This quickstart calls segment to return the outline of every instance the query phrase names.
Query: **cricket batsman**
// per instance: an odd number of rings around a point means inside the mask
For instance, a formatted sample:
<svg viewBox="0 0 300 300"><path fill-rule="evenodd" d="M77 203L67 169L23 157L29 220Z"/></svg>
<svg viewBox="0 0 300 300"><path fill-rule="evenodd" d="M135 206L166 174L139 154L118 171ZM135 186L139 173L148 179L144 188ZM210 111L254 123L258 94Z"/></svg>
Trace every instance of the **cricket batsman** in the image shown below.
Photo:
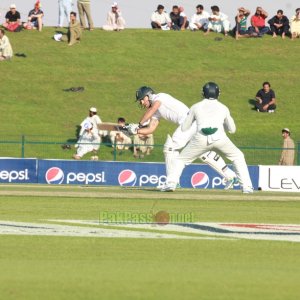
<svg viewBox="0 0 300 300"><path fill-rule="evenodd" d="M220 91L218 85L212 82L208 82L203 87L203 91L204 99L192 106L187 116L181 125L182 133L189 132L196 122L196 133L192 138L189 143L172 162L167 178L167 183L162 191L174 191L184 168L188 164L192 163L197 157L201 156L208 151L212 151L216 150L223 154L232 162L242 189L243 193L253 193L253 189L247 165L243 154L231 141L227 136L225 130L231 133L235 133L236 126L228 108L218 101Z"/></svg>
<svg viewBox="0 0 300 300"><path fill-rule="evenodd" d="M179 154L179 150L185 146L196 132L197 128L196 122L193 122L187 130L183 131L181 127L188 115L189 109L185 104L168 94L164 93L155 94L152 88L145 86L141 86L136 92L136 99L146 111L140 120L139 124L128 124L128 132L131 134L137 134L148 135L153 133L158 126L161 118L176 124L179 126L175 131L172 136L168 135L163 150L165 158L167 178L170 174L170 166L172 162ZM216 170L220 175L226 179L226 184L225 189L231 188L236 181L236 174L227 166L222 158L216 153L208 149L207 151L202 153L199 156L202 160ZM150 124L146 127L144 127L145 124Z"/></svg>

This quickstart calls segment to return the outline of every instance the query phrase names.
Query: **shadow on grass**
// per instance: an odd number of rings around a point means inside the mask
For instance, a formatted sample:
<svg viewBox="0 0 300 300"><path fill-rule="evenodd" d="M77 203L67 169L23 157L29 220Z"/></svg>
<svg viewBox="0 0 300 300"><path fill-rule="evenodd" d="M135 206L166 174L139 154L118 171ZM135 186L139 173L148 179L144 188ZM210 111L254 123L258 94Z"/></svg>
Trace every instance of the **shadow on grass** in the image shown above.
<svg viewBox="0 0 300 300"><path fill-rule="evenodd" d="M257 102L255 99L248 99L248 103L253 106L251 109L252 110L256 110L256 107L255 106Z"/></svg>

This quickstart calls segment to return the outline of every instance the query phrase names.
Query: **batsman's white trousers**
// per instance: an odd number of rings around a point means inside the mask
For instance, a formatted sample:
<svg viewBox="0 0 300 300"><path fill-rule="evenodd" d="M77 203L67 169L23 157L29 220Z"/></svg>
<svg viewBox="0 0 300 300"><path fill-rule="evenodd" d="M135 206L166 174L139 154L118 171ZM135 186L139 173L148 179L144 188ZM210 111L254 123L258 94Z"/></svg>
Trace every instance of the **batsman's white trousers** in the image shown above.
<svg viewBox="0 0 300 300"><path fill-rule="evenodd" d="M181 125L176 129L172 136L173 146L173 150L179 150L186 146L186 144L190 141L192 137L197 131L197 127L196 122L193 122L191 127L186 131L182 131L181 126Z"/></svg>
<svg viewBox="0 0 300 300"><path fill-rule="evenodd" d="M252 187L252 183L250 177L247 165L243 154L231 141L226 135L220 139L211 143L208 143L208 137L199 133L196 133L193 137L189 143L173 161L170 167L170 172L167 178L167 183L175 183L179 182L179 179L185 166L186 165L191 163L204 153L208 151L212 151L216 150L225 155L233 164L235 171L240 183L243 188Z"/></svg>

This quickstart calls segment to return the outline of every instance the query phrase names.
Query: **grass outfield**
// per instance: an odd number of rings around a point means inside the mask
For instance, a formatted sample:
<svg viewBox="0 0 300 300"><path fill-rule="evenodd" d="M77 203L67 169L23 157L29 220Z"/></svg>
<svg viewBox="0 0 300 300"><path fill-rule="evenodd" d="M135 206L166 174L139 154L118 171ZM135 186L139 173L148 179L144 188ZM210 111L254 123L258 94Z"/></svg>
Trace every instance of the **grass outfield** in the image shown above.
<svg viewBox="0 0 300 300"><path fill-rule="evenodd" d="M215 239L208 239L204 235L192 233L180 233L185 236L200 239L128 238L118 238L30 235L8 235L0 234L0 283L0 299L232 299L297 299L300 292L299 281L300 271L299 242L272 241L222 237L211 235ZM0 198L0 231L6 221L35 223L41 228L51 224L63 225L65 220L72 220L72 226L79 220L97 220L102 211L143 214L165 210L172 214L193 213L193 222L224 222L282 224L299 224L300 199L298 194L267 193L259 192L246 196L237 191L203 191L182 189L173 193L162 193L149 189L132 189L117 187L94 187L1 185ZM143 233L168 233L167 227L157 225L152 229L148 229ZM95 224L91 227L96 230L108 227L100 224ZM90 228L90 225L77 223L78 228ZM143 229L132 229L138 233ZM116 227L108 226L116 231Z"/></svg>
<svg viewBox="0 0 300 300"><path fill-rule="evenodd" d="M1 106L2 110L0 140L13 141L20 140L20 134L25 134L28 141L66 142L75 140L76 127L86 115L89 106L96 106L103 121L113 121L120 116L124 116L128 122L137 122L142 112L134 102L135 92L140 85L149 85L157 91L170 93L190 106L198 100L200 89L206 81L216 81L222 90L221 99L230 109L237 124L237 133L231 137L237 146L282 147L281 128L290 127L294 141L300 140L298 127L299 106L297 102L300 97L298 67L299 41L273 39L269 36L259 39L243 39L236 41L232 38L223 38L221 42L215 41L216 34L211 34L205 38L201 32L166 32L132 29L117 33L98 30L91 32L84 32L82 42L72 47L56 42L51 38L55 32L54 28L45 28L42 33L34 31L24 31L20 33L8 33L15 53L22 52L27 53L27 58L14 57L12 61L1 63L1 74L6 74L1 86ZM262 82L267 80L271 82L278 99L278 111L274 114L259 114L251 109L249 102L254 97ZM63 152L57 144L52 145L26 144L25 157L52 158L70 158L73 152L68 151ZM247 162L251 164L277 164L280 152L267 150L259 154L246 152ZM155 143L163 144L167 133L171 133L175 127L163 120L155 135ZM0 156L21 156L21 147L14 144L5 144L0 146ZM99 157L104 160L112 159L111 148L102 146ZM68 93L61 90L73 86L85 86L84 93ZM161 148L156 148L148 161L163 161ZM133 160L131 152L118 157L118 160Z"/></svg>

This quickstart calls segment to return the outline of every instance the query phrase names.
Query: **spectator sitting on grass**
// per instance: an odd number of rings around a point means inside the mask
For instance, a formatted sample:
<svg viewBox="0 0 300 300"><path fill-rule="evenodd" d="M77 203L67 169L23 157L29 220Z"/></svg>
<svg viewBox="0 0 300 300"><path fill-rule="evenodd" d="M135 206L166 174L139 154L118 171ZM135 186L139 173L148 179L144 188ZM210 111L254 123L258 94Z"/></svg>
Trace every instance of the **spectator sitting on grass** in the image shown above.
<svg viewBox="0 0 300 300"><path fill-rule="evenodd" d="M188 27L189 23L185 14L182 7L179 8L177 5L174 5L170 14L170 18L172 23L170 27L174 30L184 30ZM180 8L182 9L182 11L180 11Z"/></svg>
<svg viewBox="0 0 300 300"><path fill-rule="evenodd" d="M278 10L276 15L267 22L271 25L270 26L273 38L276 38L278 34L279 35L284 39L287 34L288 34L289 30L289 22L288 18L284 15L282 10Z"/></svg>
<svg viewBox="0 0 300 300"><path fill-rule="evenodd" d="M25 29L37 29L40 31L42 31L43 22L42 19L44 15L43 11L40 9L41 5L39 0L35 3L34 9L30 10L29 14L28 15L28 22L23 25Z"/></svg>
<svg viewBox="0 0 300 300"><path fill-rule="evenodd" d="M291 17L290 21L291 35L292 40L300 36L300 8L298 8L296 9L296 13L295 15Z"/></svg>
<svg viewBox="0 0 300 300"><path fill-rule="evenodd" d="M128 150L132 143L132 142L131 138L122 132L120 131L111 131L109 135L110 135L110 138L113 149L115 146L117 150ZM121 117L119 117L117 121L118 125L123 126L127 125L126 124L125 118Z"/></svg>
<svg viewBox="0 0 300 300"><path fill-rule="evenodd" d="M271 87L269 82L264 82L263 85L263 89L261 89L257 92L256 97L257 103L256 101L255 108L256 108L258 112L267 112L272 113L275 111L276 107L275 102L276 104L275 93L272 89L269 88Z"/></svg>
<svg viewBox="0 0 300 300"><path fill-rule="evenodd" d="M5 18L6 18L6 22L3 25L4 28L9 31L13 32L20 31L20 28L22 28L21 23L21 18L20 13L16 10L16 6L15 4L11 4L10 7L10 11L7 12Z"/></svg>
<svg viewBox="0 0 300 300"><path fill-rule="evenodd" d="M92 122L86 121L83 125L83 131L81 135L80 135L76 145L75 144L75 148L77 148L76 154L72 155L74 159L79 160L86 154L90 152L94 154L91 158L91 160L98 160L98 156L96 154L99 148L100 144L100 137L99 137L97 128L94 128Z"/></svg>
<svg viewBox="0 0 300 300"><path fill-rule="evenodd" d="M118 7L118 3L114 2L111 7L111 11L107 13L107 24L103 25L103 30L110 31L117 31L124 30L125 26L125 21L123 17L121 16L121 12Z"/></svg>
<svg viewBox="0 0 300 300"><path fill-rule="evenodd" d="M247 28L247 19L250 14L250 10L243 8L245 7L242 7L238 8L238 13L235 19L236 21L236 26L233 30L234 35L235 33L235 38L238 39L242 37L250 37L257 36L257 33L251 33Z"/></svg>
<svg viewBox="0 0 300 300"><path fill-rule="evenodd" d="M89 113L87 118L83 120L81 124L79 125L81 126L80 135L84 132L84 125L86 122L90 122L92 123L94 128L98 130L98 127L102 122L100 118L97 114L97 109L95 107L91 107L89 110Z"/></svg>
<svg viewBox="0 0 300 300"><path fill-rule="evenodd" d="M196 13L192 16L190 24L190 29L193 31L199 30L203 30L206 31L208 26L209 20L208 21L209 16L210 16L208 12L204 11L204 9L203 5L197 5L196 9Z"/></svg>
<svg viewBox="0 0 300 300"><path fill-rule="evenodd" d="M265 26L265 21L268 16L268 13L260 7L257 7L256 12L251 18L251 27L249 27L250 32L252 33L256 32L259 36L261 36L269 32L269 27Z"/></svg>
<svg viewBox="0 0 300 300"><path fill-rule="evenodd" d="M153 29L157 29L170 30L171 26L171 20L169 16L164 10L164 6L162 5L158 5L157 10L154 12L153 13L151 17L151 25Z"/></svg>
<svg viewBox="0 0 300 300"><path fill-rule="evenodd" d="M220 33L223 32L225 36L227 36L230 28L230 23L228 19L228 16L221 12L218 6L213 6L211 7L212 13L209 18L208 28L206 33L204 34L208 34L211 30L212 31Z"/></svg>
<svg viewBox="0 0 300 300"><path fill-rule="evenodd" d="M64 35L60 33L54 35L54 39L57 41L68 41L68 45L71 46L75 44L76 42L80 42L82 32L81 27L79 22L76 18L77 15L76 12L71 12L70 15L70 21L67 36Z"/></svg>
<svg viewBox="0 0 300 300"><path fill-rule="evenodd" d="M11 45L8 38L5 34L5 31L2 29L0 29L0 61L7 60L11 59L13 55L13 53Z"/></svg>
<svg viewBox="0 0 300 300"><path fill-rule="evenodd" d="M136 134L135 136L134 134L134 139L133 156L136 158L143 158L145 154L149 156L154 147L153 146L154 143L153 134L143 135Z"/></svg>

